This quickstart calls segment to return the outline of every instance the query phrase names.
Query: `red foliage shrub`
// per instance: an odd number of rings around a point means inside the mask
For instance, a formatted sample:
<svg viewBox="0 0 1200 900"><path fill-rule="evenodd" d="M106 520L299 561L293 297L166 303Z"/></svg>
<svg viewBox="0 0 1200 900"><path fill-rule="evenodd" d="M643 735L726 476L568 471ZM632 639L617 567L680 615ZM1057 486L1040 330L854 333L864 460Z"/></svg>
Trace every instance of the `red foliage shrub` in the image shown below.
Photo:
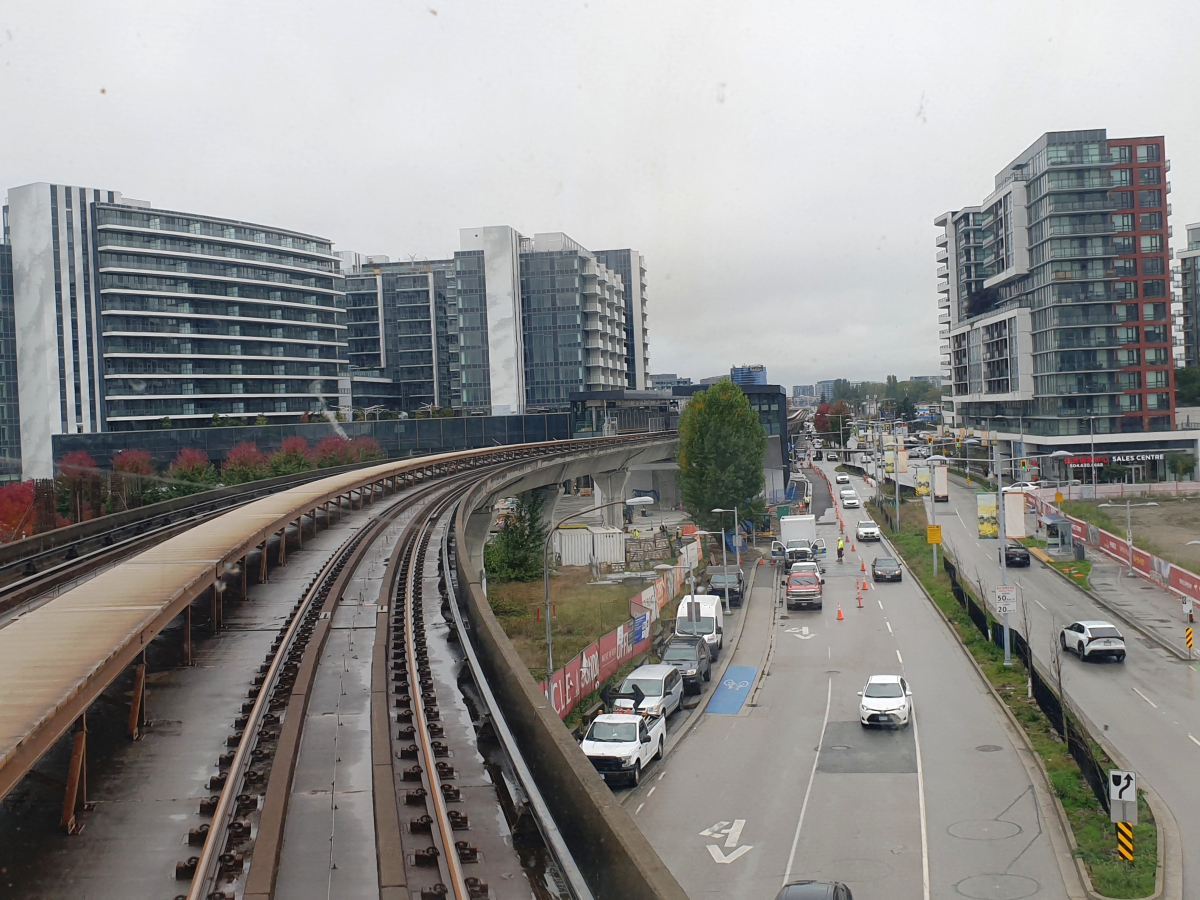
<svg viewBox="0 0 1200 900"><path fill-rule="evenodd" d="M23 482L12 482L0 487L0 541L6 542L19 539L33 533L33 515L28 511L34 499L34 484L31 480Z"/></svg>
<svg viewBox="0 0 1200 900"><path fill-rule="evenodd" d="M149 451L142 449L129 449L116 452L112 459L112 467L114 472L137 475L153 475L155 471Z"/></svg>
<svg viewBox="0 0 1200 900"><path fill-rule="evenodd" d="M95 460L85 450L76 450L66 454L58 460L58 469L60 474L67 477L72 477L90 472L97 468Z"/></svg>

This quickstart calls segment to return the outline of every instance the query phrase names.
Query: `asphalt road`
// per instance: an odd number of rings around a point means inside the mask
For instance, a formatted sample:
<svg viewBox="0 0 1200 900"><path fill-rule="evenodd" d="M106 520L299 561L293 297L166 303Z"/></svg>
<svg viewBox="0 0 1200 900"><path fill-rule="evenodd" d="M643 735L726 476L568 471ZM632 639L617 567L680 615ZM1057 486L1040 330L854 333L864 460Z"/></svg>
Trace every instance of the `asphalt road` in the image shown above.
<svg viewBox="0 0 1200 900"><path fill-rule="evenodd" d="M1076 706L1101 729L1143 780L1156 790L1172 812L1180 829L1184 867L1184 884L1200 885L1200 780L1195 776L1200 758L1200 672L1117 621L1126 639L1128 655L1124 663L1084 663L1069 654L1063 660L1063 687ZM1034 653L1041 662L1048 665L1061 627L1082 619L1115 620L1112 614L1092 601L1087 595L1035 560L1031 568L1010 570L1008 583L1018 585L1018 601L1028 604ZM945 539L964 571L990 593L1000 581L997 540L980 540L975 529L975 491L952 477L949 503L938 503L936 515ZM1174 602L1174 625L1164 623L1161 602L1132 614L1149 626L1182 633L1182 615ZM1148 597L1158 589L1139 579L1125 586L1126 591ZM1032 534L1033 522L1029 515L1027 527Z"/></svg>
<svg viewBox="0 0 1200 900"><path fill-rule="evenodd" d="M1004 719L950 633L916 586L907 582L868 588L858 609L855 577L882 549L859 545L843 565L828 562L824 610L787 613L776 601L776 578L759 577L747 608L745 628L713 701L733 713L706 712L625 804L691 897L772 898L786 879L808 878L845 880L859 900L941 897L1007 898L1068 896L1032 784ZM904 674L913 688L916 717L915 725L899 730L864 730L858 722L858 693L870 674ZM826 541L836 540L836 526L820 526ZM839 600L845 619L837 621Z"/></svg>

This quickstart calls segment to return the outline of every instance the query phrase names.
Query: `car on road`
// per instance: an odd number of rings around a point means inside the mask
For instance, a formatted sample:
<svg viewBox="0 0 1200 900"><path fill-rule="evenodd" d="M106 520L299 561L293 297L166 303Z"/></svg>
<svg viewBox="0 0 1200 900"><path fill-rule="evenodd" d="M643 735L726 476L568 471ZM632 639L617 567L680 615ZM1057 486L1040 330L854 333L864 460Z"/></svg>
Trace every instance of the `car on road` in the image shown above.
<svg viewBox="0 0 1200 900"><path fill-rule="evenodd" d="M855 490L851 488L847 488L840 491L839 495L843 508L861 508L861 501Z"/></svg>
<svg viewBox="0 0 1200 900"><path fill-rule="evenodd" d="M1002 550L1006 566L1011 567L1029 567L1031 564L1031 558L1028 549L1018 541L1010 539Z"/></svg>
<svg viewBox="0 0 1200 900"><path fill-rule="evenodd" d="M801 880L786 884L776 896L775 900L853 900L851 889L845 884L841 882L820 882L808 880Z"/></svg>
<svg viewBox="0 0 1200 900"><path fill-rule="evenodd" d="M1022 481L1008 485L1003 488L1003 493L1027 493L1039 490L1039 485L1032 482Z"/></svg>
<svg viewBox="0 0 1200 900"><path fill-rule="evenodd" d="M711 681L712 658L706 643L700 637L674 637L664 651L661 659L662 663L674 666L682 676L685 693L699 694L702 689L701 683Z"/></svg>
<svg viewBox="0 0 1200 900"><path fill-rule="evenodd" d="M675 666L668 664L651 664L640 666L631 672L622 683L619 693L630 694L636 684L644 696L637 710L642 715L666 717L681 708L683 692L683 684L682 677Z"/></svg>
<svg viewBox="0 0 1200 900"><path fill-rule="evenodd" d="M643 770L653 759L661 759L665 750L666 716L643 716L626 709L597 716L589 727L580 747L607 783L626 783L634 787L641 782Z"/></svg>
<svg viewBox="0 0 1200 900"><path fill-rule="evenodd" d="M811 609L823 609L823 594L820 576L809 572L802 572L788 576L785 590L785 602L788 610Z"/></svg>
<svg viewBox="0 0 1200 900"><path fill-rule="evenodd" d="M813 561L807 562L796 562L791 564L788 575L802 573L816 574L823 585L824 584L823 569L820 568L819 564ZM784 580L786 584L786 576Z"/></svg>
<svg viewBox="0 0 1200 900"><path fill-rule="evenodd" d="M838 462L838 455L834 452L828 452L826 459L829 461L834 462Z"/></svg>
<svg viewBox="0 0 1200 900"><path fill-rule="evenodd" d="M698 636L703 638L708 646L713 660L717 659L723 644L723 624L724 612L722 598L709 594L685 595L678 606L675 624L675 634L683 636Z"/></svg>
<svg viewBox="0 0 1200 900"><path fill-rule="evenodd" d="M876 557L872 563L872 577L875 582L884 581L902 581L902 571L900 565L896 559L891 557Z"/></svg>
<svg viewBox="0 0 1200 900"><path fill-rule="evenodd" d="M861 520L857 523L855 533L857 541L881 541L882 536L879 528L877 524L870 520Z"/></svg>
<svg viewBox="0 0 1200 900"><path fill-rule="evenodd" d="M724 600L727 587L730 607L740 607L743 601L745 586L745 579L743 571L735 564L727 567L717 566L709 566L706 573L709 579L708 586L708 593L719 596Z"/></svg>
<svg viewBox="0 0 1200 900"><path fill-rule="evenodd" d="M835 484L850 484L850 479L848 473L836 473L835 478Z"/></svg>
<svg viewBox="0 0 1200 900"><path fill-rule="evenodd" d="M871 725L894 725L903 726L909 724L911 709L911 691L906 681L902 676L888 675L871 675L860 694L860 724L864 727Z"/></svg>
<svg viewBox="0 0 1200 900"><path fill-rule="evenodd" d="M1123 662L1126 656L1126 646L1121 632L1110 622L1097 620L1085 620L1073 623L1065 627L1060 634L1060 644L1063 650L1076 653L1081 660L1112 658L1119 662Z"/></svg>

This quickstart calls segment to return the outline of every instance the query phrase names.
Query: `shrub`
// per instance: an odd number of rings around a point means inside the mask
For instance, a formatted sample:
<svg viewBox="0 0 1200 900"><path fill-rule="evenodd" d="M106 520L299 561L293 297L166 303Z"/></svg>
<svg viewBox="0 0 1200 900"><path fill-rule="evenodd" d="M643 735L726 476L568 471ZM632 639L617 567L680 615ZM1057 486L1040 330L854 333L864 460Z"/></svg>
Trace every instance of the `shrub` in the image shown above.
<svg viewBox="0 0 1200 900"><path fill-rule="evenodd" d="M213 486L217 483L217 472L205 453L195 448L186 447L181 449L168 468L167 475L173 482L167 486L169 496L182 496L198 492Z"/></svg>
<svg viewBox="0 0 1200 900"><path fill-rule="evenodd" d="M362 436L352 439L351 444L355 451L355 459L359 461L368 461L380 459L384 459L385 455L379 443L373 438L365 436Z"/></svg>
<svg viewBox="0 0 1200 900"><path fill-rule="evenodd" d="M119 450L112 458L112 467L114 472L135 475L154 475L155 471L149 451L142 449Z"/></svg>
<svg viewBox="0 0 1200 900"><path fill-rule="evenodd" d="M222 479L226 485L240 484L268 477L270 470L267 459L255 443L244 442L233 446L227 454L222 469Z"/></svg>
<svg viewBox="0 0 1200 900"><path fill-rule="evenodd" d="M97 468L95 460L85 450L76 450L68 453L59 459L58 464L59 473L68 478L93 472Z"/></svg>
<svg viewBox="0 0 1200 900"><path fill-rule="evenodd" d="M321 468L345 465L356 461L355 450L350 439L337 435L329 435L317 443L315 450L317 465Z"/></svg>
<svg viewBox="0 0 1200 900"><path fill-rule="evenodd" d="M306 440L298 436L284 438L279 450L270 455L268 462L271 475L278 476L301 473L316 468L316 459Z"/></svg>
<svg viewBox="0 0 1200 900"><path fill-rule="evenodd" d="M23 482L11 482L0 488L0 541L6 542L19 539L32 533L33 521L29 512L34 499L34 484L31 480Z"/></svg>

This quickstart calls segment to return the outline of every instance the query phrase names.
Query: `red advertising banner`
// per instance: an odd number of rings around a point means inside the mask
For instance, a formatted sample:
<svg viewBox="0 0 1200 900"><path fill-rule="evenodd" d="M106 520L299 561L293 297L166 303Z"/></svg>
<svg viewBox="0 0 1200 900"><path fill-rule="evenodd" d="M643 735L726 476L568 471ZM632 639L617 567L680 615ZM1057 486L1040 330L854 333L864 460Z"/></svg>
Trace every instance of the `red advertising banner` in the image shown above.
<svg viewBox="0 0 1200 900"><path fill-rule="evenodd" d="M634 656L634 637L633 622L627 622L617 628L615 632L617 639L617 655L619 663L622 664L630 659Z"/></svg>
<svg viewBox="0 0 1200 900"><path fill-rule="evenodd" d="M598 643L599 651L599 677L602 682L614 674L619 666L617 632L610 632L602 637Z"/></svg>
<svg viewBox="0 0 1200 900"><path fill-rule="evenodd" d="M574 708L581 696L580 683L582 661L580 656L576 656L564 667L565 681L564 714Z"/></svg>
<svg viewBox="0 0 1200 900"><path fill-rule="evenodd" d="M1169 584L1170 588L1195 600L1200 601L1200 577L1189 571L1181 569L1173 564L1170 569Z"/></svg>
<svg viewBox="0 0 1200 900"><path fill-rule="evenodd" d="M1099 531L1099 538L1100 549L1122 560L1128 560L1127 548L1125 542L1118 539L1106 531Z"/></svg>
<svg viewBox="0 0 1200 900"><path fill-rule="evenodd" d="M1148 575L1154 574L1154 557L1146 552L1135 547L1132 554L1133 558L1132 563L1134 568Z"/></svg>
<svg viewBox="0 0 1200 900"><path fill-rule="evenodd" d="M553 673L551 680L551 693L550 698L552 706L558 714L562 717L567 709L565 702L565 677L563 669L559 669Z"/></svg>
<svg viewBox="0 0 1200 900"><path fill-rule="evenodd" d="M581 657L580 688L581 696L585 696L598 688L600 683L599 672L599 643L597 642L582 650Z"/></svg>

